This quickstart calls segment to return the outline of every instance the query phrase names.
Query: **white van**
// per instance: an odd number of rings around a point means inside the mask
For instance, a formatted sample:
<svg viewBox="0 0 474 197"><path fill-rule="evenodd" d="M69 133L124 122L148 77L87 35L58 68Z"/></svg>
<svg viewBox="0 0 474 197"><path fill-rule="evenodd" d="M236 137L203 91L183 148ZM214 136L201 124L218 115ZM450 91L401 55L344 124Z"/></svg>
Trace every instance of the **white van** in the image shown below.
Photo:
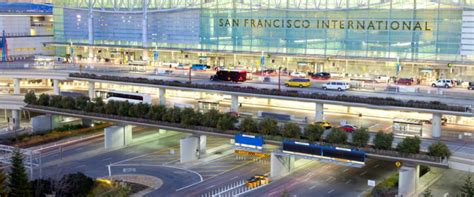
<svg viewBox="0 0 474 197"><path fill-rule="evenodd" d="M348 90L350 88L350 84L348 82L338 81L331 81L333 82L329 82L322 85L322 88L325 90L336 90L341 91Z"/></svg>
<svg viewBox="0 0 474 197"><path fill-rule="evenodd" d="M449 79L441 79L439 80L438 80L432 83L432 87L442 87L449 88L454 87L454 81Z"/></svg>

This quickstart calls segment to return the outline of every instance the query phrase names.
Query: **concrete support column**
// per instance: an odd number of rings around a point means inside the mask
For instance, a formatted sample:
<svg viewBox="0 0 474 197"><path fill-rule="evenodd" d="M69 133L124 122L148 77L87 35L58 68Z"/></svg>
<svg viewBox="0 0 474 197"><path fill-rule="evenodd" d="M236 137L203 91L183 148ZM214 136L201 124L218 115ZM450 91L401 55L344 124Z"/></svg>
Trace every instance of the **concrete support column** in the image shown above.
<svg viewBox="0 0 474 197"><path fill-rule="evenodd" d="M142 57L144 61L148 61L149 59L149 54L147 49L144 49L143 52Z"/></svg>
<svg viewBox="0 0 474 197"><path fill-rule="evenodd" d="M58 79L54 79L53 81L53 85L54 95L60 95L60 94L59 80Z"/></svg>
<svg viewBox="0 0 474 197"><path fill-rule="evenodd" d="M147 15L148 17L147 10L148 6L147 4L147 0L142 0L143 15L142 16L142 46L145 48L149 47L148 46L147 33L148 22L147 24ZM145 53L143 57L144 59L142 60L147 60L149 59L145 59Z"/></svg>
<svg viewBox="0 0 474 197"><path fill-rule="evenodd" d="M323 103L315 103L316 107L315 112L315 117L316 121L322 121L324 118L324 107Z"/></svg>
<svg viewBox="0 0 474 197"><path fill-rule="evenodd" d="M105 149L121 148L131 143L132 141L132 126L130 125L127 125L123 126L110 126L104 129L104 143Z"/></svg>
<svg viewBox="0 0 474 197"><path fill-rule="evenodd" d="M159 93L159 104L162 105L166 105L166 94L165 96L166 92L166 89L162 88L160 88L158 89Z"/></svg>
<svg viewBox="0 0 474 197"><path fill-rule="evenodd" d="M347 107L347 111L346 112L347 114L351 114L352 112L352 107L348 106Z"/></svg>
<svg viewBox="0 0 474 197"><path fill-rule="evenodd" d="M399 191L398 196L401 197L408 197L413 196L415 195L419 177L419 166L417 165L415 166L402 166L399 171L399 182L398 186Z"/></svg>
<svg viewBox="0 0 474 197"><path fill-rule="evenodd" d="M94 49L91 47L86 48L88 49L88 59L90 60L94 60Z"/></svg>
<svg viewBox="0 0 474 197"><path fill-rule="evenodd" d="M437 138L439 138L441 135L441 124L442 114L440 113L433 113L432 122L432 137Z"/></svg>
<svg viewBox="0 0 474 197"><path fill-rule="evenodd" d="M294 167L294 158L292 157L281 156L276 154L273 151L271 154L271 169L270 176L273 178L284 176L288 174Z"/></svg>
<svg viewBox="0 0 474 197"><path fill-rule="evenodd" d="M92 45L94 44L93 31L93 16L92 7L89 8L88 19L88 42L91 46ZM90 48L89 50L91 50Z"/></svg>
<svg viewBox="0 0 474 197"><path fill-rule="evenodd" d="M180 140L180 162L183 163L191 161L194 161L198 159L199 144L199 140L198 137L192 136L191 136L181 139Z"/></svg>
<svg viewBox="0 0 474 197"><path fill-rule="evenodd" d="M20 87L20 79L16 78L14 78L13 81L14 86L13 89L13 94L17 95L21 94Z"/></svg>
<svg viewBox="0 0 474 197"><path fill-rule="evenodd" d="M20 129L20 110L12 110L11 120L10 122L12 125L12 129L15 130Z"/></svg>
<svg viewBox="0 0 474 197"><path fill-rule="evenodd" d="M233 112L237 112L239 111L239 107L238 96L236 95L231 95L231 107L230 111Z"/></svg>
<svg viewBox="0 0 474 197"><path fill-rule="evenodd" d="M95 98L95 82L91 81L89 81L88 84L88 97L91 99Z"/></svg>
<svg viewBox="0 0 474 197"><path fill-rule="evenodd" d="M206 153L207 137L206 135L200 135L199 138L199 150L200 154L204 154Z"/></svg>

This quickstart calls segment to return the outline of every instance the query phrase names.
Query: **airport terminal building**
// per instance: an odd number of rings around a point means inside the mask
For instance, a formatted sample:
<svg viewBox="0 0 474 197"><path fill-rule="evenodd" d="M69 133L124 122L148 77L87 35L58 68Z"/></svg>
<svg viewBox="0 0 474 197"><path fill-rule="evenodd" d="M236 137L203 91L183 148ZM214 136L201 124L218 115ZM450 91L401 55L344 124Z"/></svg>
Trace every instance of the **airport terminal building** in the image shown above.
<svg viewBox="0 0 474 197"><path fill-rule="evenodd" d="M112 0L54 0L54 42L49 44L56 46L58 53L72 54L75 58L86 58L96 61L122 63L133 60L147 60L151 66L156 62L206 63L212 66L238 66L256 70L283 67L290 70L307 71L324 71L349 75L384 75L406 77L415 77L428 81L438 78L451 78L467 80L474 80L474 0L300 0Z"/></svg>

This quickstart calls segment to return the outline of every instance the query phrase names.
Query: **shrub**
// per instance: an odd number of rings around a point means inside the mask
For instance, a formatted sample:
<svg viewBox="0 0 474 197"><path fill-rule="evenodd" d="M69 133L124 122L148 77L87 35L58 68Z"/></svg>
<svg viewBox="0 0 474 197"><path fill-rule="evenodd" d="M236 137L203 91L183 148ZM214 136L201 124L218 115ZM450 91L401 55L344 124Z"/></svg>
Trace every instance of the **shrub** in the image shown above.
<svg viewBox="0 0 474 197"><path fill-rule="evenodd" d="M238 121L237 118L228 114L224 114L226 115L221 116L218 121L217 126L218 129L223 130L230 130L234 129L235 126L234 126L237 121Z"/></svg>
<svg viewBox="0 0 474 197"><path fill-rule="evenodd" d="M401 142L397 145L397 148L400 153L409 153L414 154L419 152L421 140L420 141L419 137L415 136L416 137L407 137Z"/></svg>
<svg viewBox="0 0 474 197"><path fill-rule="evenodd" d="M61 104L62 108L67 109L75 109L76 107L76 102L74 98L67 96L66 97L62 97L61 100Z"/></svg>
<svg viewBox="0 0 474 197"><path fill-rule="evenodd" d="M186 108L182 110L180 120L181 118L181 123L184 127L188 127L193 125L197 125L200 123L200 119L202 115L200 113L196 113L192 108Z"/></svg>
<svg viewBox="0 0 474 197"><path fill-rule="evenodd" d="M367 146L368 142L370 138L370 135L367 129L365 128L361 128L356 130L355 130L352 135L352 142L355 146L359 147L363 147Z"/></svg>
<svg viewBox="0 0 474 197"><path fill-rule="evenodd" d="M84 110L86 107L88 102L90 102L90 101L89 97L85 96L80 96L75 99L75 104L76 108L80 110Z"/></svg>
<svg viewBox="0 0 474 197"><path fill-rule="evenodd" d="M163 118L163 121L165 121L173 123L179 123L180 121L180 117L181 109L177 107L176 107L166 110L166 111L162 118Z"/></svg>
<svg viewBox="0 0 474 197"><path fill-rule="evenodd" d="M35 91L30 91L25 95L24 100L24 102L28 104L36 104L37 102L37 98L34 92Z"/></svg>
<svg viewBox="0 0 474 197"><path fill-rule="evenodd" d="M40 95L38 99L37 104L43 106L49 106L50 96L46 94L44 94L44 93Z"/></svg>
<svg viewBox="0 0 474 197"><path fill-rule="evenodd" d="M110 100L105 106L105 113L107 114L114 115L118 115L119 102L113 101L115 100Z"/></svg>
<svg viewBox="0 0 474 197"><path fill-rule="evenodd" d="M324 132L324 130L320 125L314 124L309 124L305 127L304 132L304 137L309 140L312 141L319 141L321 137Z"/></svg>
<svg viewBox="0 0 474 197"><path fill-rule="evenodd" d="M59 183L59 187L57 192L59 197L60 196L86 196L87 193L92 189L94 182L93 178L88 177L80 172L77 173L64 175L60 181Z"/></svg>
<svg viewBox="0 0 474 197"><path fill-rule="evenodd" d="M451 155L450 149L448 148L446 144L443 143L438 141L439 142L432 143L428 148L428 155L444 158L449 158Z"/></svg>
<svg viewBox="0 0 474 197"><path fill-rule="evenodd" d="M202 121L202 125L204 126L216 128L217 126L218 120L220 119L221 115L218 110L212 109L207 112L203 114Z"/></svg>
<svg viewBox="0 0 474 197"><path fill-rule="evenodd" d="M245 117L247 118L243 119L240 125L240 129L245 132L250 133L257 133L258 131L258 126L256 121L254 121L254 119L250 117Z"/></svg>
<svg viewBox="0 0 474 197"><path fill-rule="evenodd" d="M391 133L384 133L383 131L379 131L375 136L374 141L373 139L374 147L377 149L388 150L392 148L393 138L393 134Z"/></svg>
<svg viewBox="0 0 474 197"><path fill-rule="evenodd" d="M291 122L287 122L289 123L285 123L282 129L282 136L289 138L294 138L299 139L301 134L301 129L299 125L295 123Z"/></svg>
<svg viewBox="0 0 474 197"><path fill-rule="evenodd" d="M346 132L336 128L332 128L330 132L326 138L326 141L333 144L342 144L346 143L347 139L347 135Z"/></svg>
<svg viewBox="0 0 474 197"><path fill-rule="evenodd" d="M55 107L58 108L62 108L62 96L58 95L55 95L51 96L51 97L49 101L49 106Z"/></svg>
<svg viewBox="0 0 474 197"><path fill-rule="evenodd" d="M31 196L40 197L45 197L47 193L48 194L52 194L54 190L54 181L50 179L36 179L32 181L30 181L30 185L32 189L32 193Z"/></svg>
<svg viewBox="0 0 474 197"><path fill-rule="evenodd" d="M278 134L279 132L278 122L270 118L265 118L261 121L260 122L258 128L261 134L266 135L271 135Z"/></svg>

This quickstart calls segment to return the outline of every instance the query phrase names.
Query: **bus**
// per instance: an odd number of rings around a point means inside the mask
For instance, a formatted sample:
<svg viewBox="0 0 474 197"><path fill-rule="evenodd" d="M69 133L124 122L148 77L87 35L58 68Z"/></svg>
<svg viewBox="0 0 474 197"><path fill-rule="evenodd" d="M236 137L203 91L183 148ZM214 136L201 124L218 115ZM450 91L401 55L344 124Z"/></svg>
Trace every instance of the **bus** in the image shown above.
<svg viewBox="0 0 474 197"><path fill-rule="evenodd" d="M245 82L247 79L247 71L245 70L220 70L216 72L216 74L210 77L210 80L217 81L224 81L241 82Z"/></svg>
<svg viewBox="0 0 474 197"><path fill-rule="evenodd" d="M191 70L196 71L204 71L210 69L210 66L209 66L205 64L194 64L191 66Z"/></svg>
<svg viewBox="0 0 474 197"><path fill-rule="evenodd" d="M130 103L136 104L139 103L152 104L152 100L150 95L142 93L136 93L121 91L109 91L105 92L99 92L99 96L105 98L105 102L112 101L127 101Z"/></svg>

